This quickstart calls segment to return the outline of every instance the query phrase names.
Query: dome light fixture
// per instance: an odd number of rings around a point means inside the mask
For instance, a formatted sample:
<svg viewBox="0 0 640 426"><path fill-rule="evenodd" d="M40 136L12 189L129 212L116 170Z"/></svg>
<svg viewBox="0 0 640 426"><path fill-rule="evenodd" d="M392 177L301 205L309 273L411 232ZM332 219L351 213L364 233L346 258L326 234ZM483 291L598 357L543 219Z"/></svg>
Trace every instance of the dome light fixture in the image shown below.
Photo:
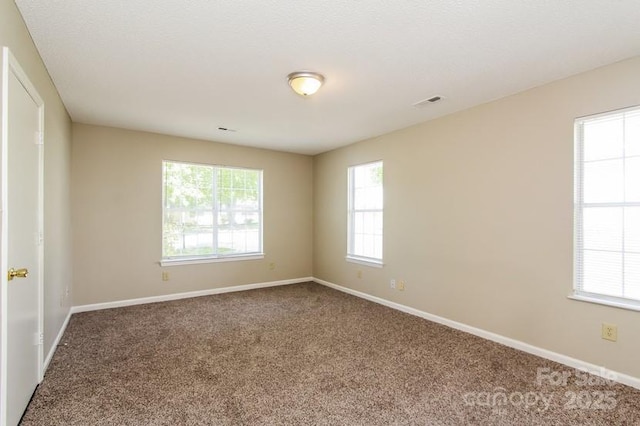
<svg viewBox="0 0 640 426"><path fill-rule="evenodd" d="M288 75L288 82L292 89L298 94L305 97L312 95L318 91L324 81L324 77L318 73L307 71L297 71L299 72L294 72Z"/></svg>

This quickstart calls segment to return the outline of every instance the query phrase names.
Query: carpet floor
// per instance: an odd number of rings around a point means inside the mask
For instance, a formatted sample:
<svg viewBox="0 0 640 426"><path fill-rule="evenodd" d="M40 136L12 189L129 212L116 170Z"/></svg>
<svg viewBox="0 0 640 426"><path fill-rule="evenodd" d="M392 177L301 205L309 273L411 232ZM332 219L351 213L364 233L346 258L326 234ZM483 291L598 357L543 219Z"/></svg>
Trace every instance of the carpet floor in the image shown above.
<svg viewBox="0 0 640 426"><path fill-rule="evenodd" d="M52 361L20 424L24 425L472 425L640 425L640 391L585 374L577 370L312 283L302 284L74 314Z"/></svg>

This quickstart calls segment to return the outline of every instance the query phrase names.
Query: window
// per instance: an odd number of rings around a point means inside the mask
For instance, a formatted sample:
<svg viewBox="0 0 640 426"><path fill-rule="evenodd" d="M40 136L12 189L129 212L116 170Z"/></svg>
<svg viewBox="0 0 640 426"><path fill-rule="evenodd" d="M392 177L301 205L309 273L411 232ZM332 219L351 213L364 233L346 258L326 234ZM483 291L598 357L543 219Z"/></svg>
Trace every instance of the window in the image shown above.
<svg viewBox="0 0 640 426"><path fill-rule="evenodd" d="M257 170L163 161L163 232L162 255L163 261L197 260L252 255L262 255L262 170Z"/></svg>
<svg viewBox="0 0 640 426"><path fill-rule="evenodd" d="M348 238L347 259L382 265L383 252L383 165L382 161L349 167L348 172Z"/></svg>
<svg viewBox="0 0 640 426"><path fill-rule="evenodd" d="M579 119L575 123L576 142L575 157L575 268L574 286L576 298L640 310L640 108L636 107Z"/></svg>

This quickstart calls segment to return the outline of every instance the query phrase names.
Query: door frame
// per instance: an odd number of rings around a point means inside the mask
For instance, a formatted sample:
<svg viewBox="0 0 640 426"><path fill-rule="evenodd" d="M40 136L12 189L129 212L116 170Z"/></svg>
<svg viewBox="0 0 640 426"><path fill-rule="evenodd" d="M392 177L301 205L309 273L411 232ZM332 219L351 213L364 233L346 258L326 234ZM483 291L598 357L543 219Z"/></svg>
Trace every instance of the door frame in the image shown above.
<svg viewBox="0 0 640 426"><path fill-rule="evenodd" d="M38 330L35 338L38 345L38 382L42 381L44 374L44 277L44 151L44 102L8 47L2 47L2 54L0 60L1 79L0 126L1 139L0 148L0 301L0 426L6 426L7 401L6 396L8 391L7 374L8 369L7 360L7 331L8 281L7 272L9 267L8 262L8 236L6 231L8 226L8 200L7 196L8 186L8 125L8 111L9 99L8 86L10 73L14 74L38 107L38 132L34 137L39 149L38 168L38 235L34 236L38 242L38 275L37 279L38 303Z"/></svg>

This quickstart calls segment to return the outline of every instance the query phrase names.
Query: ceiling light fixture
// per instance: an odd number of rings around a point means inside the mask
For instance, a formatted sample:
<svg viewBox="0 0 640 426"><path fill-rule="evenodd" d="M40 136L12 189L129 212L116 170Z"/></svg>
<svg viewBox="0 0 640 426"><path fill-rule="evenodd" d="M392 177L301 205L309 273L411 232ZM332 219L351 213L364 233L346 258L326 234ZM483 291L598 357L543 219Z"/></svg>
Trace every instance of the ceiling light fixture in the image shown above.
<svg viewBox="0 0 640 426"><path fill-rule="evenodd" d="M297 72L294 72L288 75L288 82L292 89L298 94L302 96L307 96L312 95L318 91L324 81L324 77L318 73L307 71L301 71Z"/></svg>

